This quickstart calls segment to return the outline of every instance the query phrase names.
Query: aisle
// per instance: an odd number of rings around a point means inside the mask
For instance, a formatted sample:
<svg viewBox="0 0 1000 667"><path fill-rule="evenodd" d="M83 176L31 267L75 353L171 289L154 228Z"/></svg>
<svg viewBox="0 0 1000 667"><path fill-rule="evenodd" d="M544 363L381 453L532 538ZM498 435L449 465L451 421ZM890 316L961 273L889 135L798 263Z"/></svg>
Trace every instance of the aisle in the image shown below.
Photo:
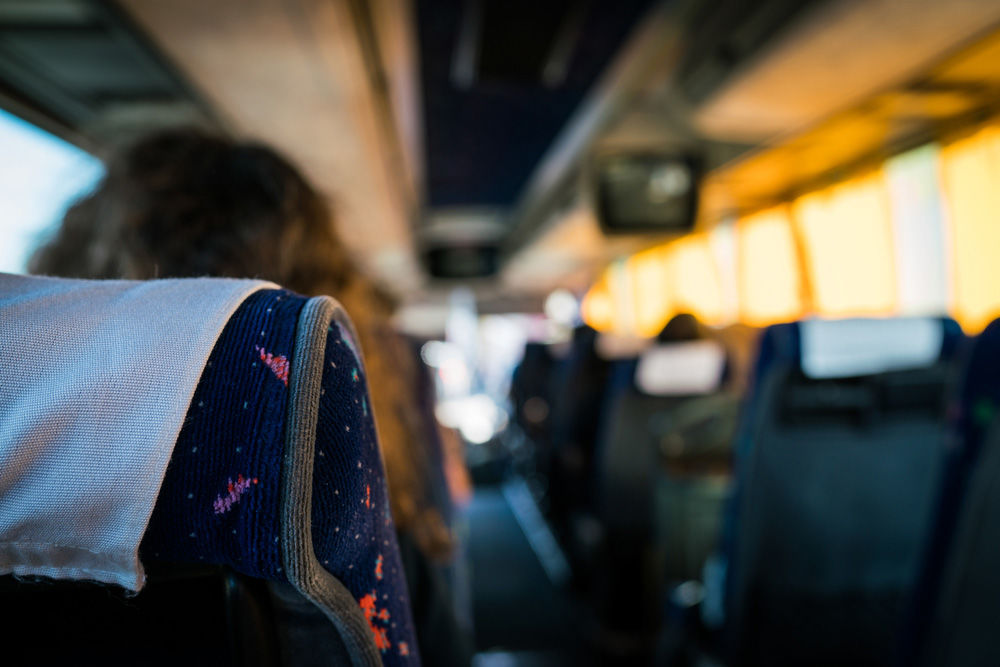
<svg viewBox="0 0 1000 667"><path fill-rule="evenodd" d="M484 653L477 656L476 667L580 664L579 655L574 656L580 649L578 611L568 596L550 581L499 487L479 487L467 511L469 526L468 553L470 565L477 650Z"/></svg>

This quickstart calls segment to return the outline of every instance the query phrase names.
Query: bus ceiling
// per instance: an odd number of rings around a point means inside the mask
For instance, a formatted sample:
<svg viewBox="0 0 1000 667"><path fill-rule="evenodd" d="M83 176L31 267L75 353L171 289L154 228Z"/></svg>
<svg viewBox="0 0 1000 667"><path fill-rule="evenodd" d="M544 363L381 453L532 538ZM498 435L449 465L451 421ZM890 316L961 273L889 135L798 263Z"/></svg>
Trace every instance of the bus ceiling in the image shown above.
<svg viewBox="0 0 1000 667"><path fill-rule="evenodd" d="M212 0L0 0L0 106L98 152L135 128L176 122L195 123L267 141L291 156L337 204L338 222L366 268L398 291L417 299L455 281L428 280L428 272L459 278L496 273L472 286L498 302L563 286L583 291L608 261L678 234L667 229L608 236L597 220L621 210L601 204L599 183L627 200L643 190L627 179L649 178L651 197L675 191L684 178L675 165L698 165L688 176L705 174L697 225L711 225L728 211L747 209L878 153L993 105L997 73L966 68L960 81L932 76L949 60L992 33L1000 20L1000 0L940 3L929 0L784 0L701 2L697 0L541 3L524 0L338 0L330 2ZM787 146L808 136L813 146L864 135L852 151L827 150L806 169L788 158ZM848 115L877 129L867 133L819 132Z"/></svg>

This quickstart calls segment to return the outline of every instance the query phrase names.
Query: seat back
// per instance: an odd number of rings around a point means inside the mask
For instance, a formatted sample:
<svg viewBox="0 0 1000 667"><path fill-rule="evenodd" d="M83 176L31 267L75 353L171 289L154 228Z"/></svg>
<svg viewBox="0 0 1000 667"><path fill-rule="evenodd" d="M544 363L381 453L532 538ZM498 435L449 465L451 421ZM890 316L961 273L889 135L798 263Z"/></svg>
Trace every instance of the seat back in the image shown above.
<svg viewBox="0 0 1000 667"><path fill-rule="evenodd" d="M386 485L361 358L347 316L330 298L307 299L281 290L261 290L247 297L228 321L205 364L175 445L140 551L151 583L133 598L87 584L6 582L5 596L13 595L38 616L27 613L18 618L20 632L39 641L25 643L35 655L52 659L89 657L105 664L176 664L180 660L226 664L419 664L407 591L388 505ZM51 625L53 614L63 614L64 628L84 628L87 632L70 632L80 643L45 643L39 632Z"/></svg>
<svg viewBox="0 0 1000 667"><path fill-rule="evenodd" d="M662 439L676 432L680 437L677 409L721 391L726 365L726 353L722 345L707 341L671 343L650 348L636 360L618 362L612 373L600 437L598 475L599 517L605 525L623 531L632 531L648 537L652 524L654 481L660 468Z"/></svg>
<svg viewBox="0 0 1000 667"><path fill-rule="evenodd" d="M728 438L724 438L719 452L715 443L692 432L690 418L700 406L711 402L709 419L724 418L725 408L717 401L725 375L726 349L710 340L661 344L645 350L637 359L617 362L613 368L598 446L596 509L604 534L595 595L599 617L605 632L632 639L645 651L657 626L665 581L674 578L677 569L669 565L700 558L691 547L692 525L676 521L663 526L665 517L688 519L702 508L666 481L662 466L665 451L682 460L728 459ZM620 590L634 588L632 604L636 614L622 615L620 605ZM699 526L709 523L708 532L715 533L717 518L708 517L706 521L695 521ZM721 495L714 503L717 510Z"/></svg>
<svg viewBox="0 0 1000 667"><path fill-rule="evenodd" d="M935 320L851 320L836 322L807 322L771 327L762 338L757 368L737 437L737 489L726 526L726 632L729 650L737 664L885 664L889 657L902 599L912 582L928 519L944 443L944 388L950 360L960 334L955 322Z"/></svg>
<svg viewBox="0 0 1000 667"><path fill-rule="evenodd" d="M551 458L550 462L541 461L538 467L549 476L549 513L557 533L568 533L572 513L585 505L588 498L588 481L591 477L595 447L609 375L612 363L600 357L596 349L597 333L589 327L581 326L574 333L569 355L556 371L556 382L552 389L553 399L551 426Z"/></svg>
<svg viewBox="0 0 1000 667"><path fill-rule="evenodd" d="M547 442L552 410L550 390L552 383L552 373L555 368L555 360L550 353L546 344L537 342L528 342L525 346L523 357L513 373L510 390L510 397L513 404L514 417L517 424L536 446L545 447Z"/></svg>
<svg viewBox="0 0 1000 667"><path fill-rule="evenodd" d="M1000 421L997 417L1000 404L1000 321L996 321L971 343L954 399L954 420L950 436L952 442L938 494L937 514L924 553L924 557L909 616L901 638L901 651L896 664L928 666L959 666L994 665L1000 663L1000 640L996 635L996 619L1000 614L1000 572L994 563L1000 548Z"/></svg>

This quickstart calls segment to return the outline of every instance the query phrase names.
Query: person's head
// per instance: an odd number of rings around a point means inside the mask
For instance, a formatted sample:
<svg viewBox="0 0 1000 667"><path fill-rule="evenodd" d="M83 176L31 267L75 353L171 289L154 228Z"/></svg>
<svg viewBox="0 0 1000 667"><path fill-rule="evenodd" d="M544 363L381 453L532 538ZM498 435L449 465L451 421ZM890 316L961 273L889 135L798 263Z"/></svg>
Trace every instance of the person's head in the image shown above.
<svg viewBox="0 0 1000 667"><path fill-rule="evenodd" d="M656 337L658 343L686 342L700 339L702 336L698 320L693 315L686 313L681 313L672 317Z"/></svg>
<svg viewBox="0 0 1000 667"><path fill-rule="evenodd" d="M284 157L264 145L240 142L190 128L161 130L137 141L107 163L107 174L95 190L68 209L60 229L32 258L28 268L34 273L71 277L140 279L207 276L268 279L306 295L334 295L353 317L364 350L374 410L383 450L396 526L412 532L425 552L444 555L451 544L437 512L429 504L418 441L411 397L400 365L383 359L392 305L387 296L359 274L335 232L329 204Z"/></svg>
<svg viewBox="0 0 1000 667"><path fill-rule="evenodd" d="M190 128L161 130L137 141L108 162L106 176L93 192L70 208L57 235L36 253L28 267L34 272L82 277L147 279L157 277L218 276L267 278L304 293L339 292L355 272L334 232L329 205L285 158L266 146L239 142Z"/></svg>

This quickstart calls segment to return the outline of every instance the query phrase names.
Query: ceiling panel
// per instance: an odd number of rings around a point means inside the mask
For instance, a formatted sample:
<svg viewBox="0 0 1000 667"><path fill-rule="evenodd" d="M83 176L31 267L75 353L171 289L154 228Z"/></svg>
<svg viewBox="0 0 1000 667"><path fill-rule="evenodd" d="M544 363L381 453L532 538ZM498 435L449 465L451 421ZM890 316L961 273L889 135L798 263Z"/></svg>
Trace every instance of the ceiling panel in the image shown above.
<svg viewBox="0 0 1000 667"><path fill-rule="evenodd" d="M57 124L64 131L84 137L107 114L128 107L165 105L175 109L185 105L191 112L187 115L211 123L212 113L185 82L134 29L128 18L111 4L94 0L1 0L0 5L0 94L15 106Z"/></svg>
<svg viewBox="0 0 1000 667"><path fill-rule="evenodd" d="M592 2L539 3L532 0L470 0L461 4L446 0L417 0L416 9L425 108L427 197L430 208L461 206L509 206L514 203L534 169L583 98L618 51L646 9L652 4L649 0L620 0L614 3Z"/></svg>
<svg viewBox="0 0 1000 667"><path fill-rule="evenodd" d="M380 116L378 86L371 78L372 66L356 12L372 4L313 0L211 0L123 0L121 4L187 77L192 81L238 134L266 141L290 157L332 202L341 236L364 268L398 290L414 290L423 280L414 251L412 220L415 212L394 140Z"/></svg>

